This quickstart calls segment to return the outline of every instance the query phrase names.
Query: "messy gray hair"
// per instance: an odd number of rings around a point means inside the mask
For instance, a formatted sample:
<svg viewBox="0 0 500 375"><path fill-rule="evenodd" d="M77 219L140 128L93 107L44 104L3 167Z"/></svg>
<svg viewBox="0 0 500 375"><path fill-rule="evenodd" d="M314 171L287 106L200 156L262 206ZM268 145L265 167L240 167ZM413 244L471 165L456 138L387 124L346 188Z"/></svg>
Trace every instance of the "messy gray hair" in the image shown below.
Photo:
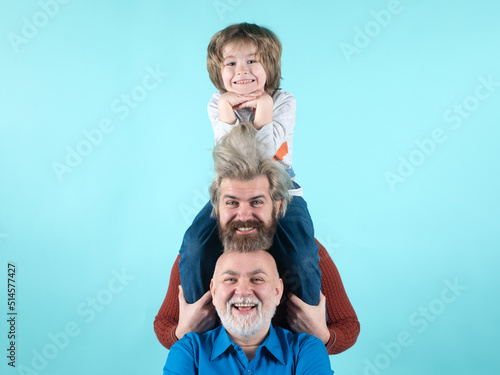
<svg viewBox="0 0 500 375"><path fill-rule="evenodd" d="M292 186L290 177L284 168L277 162L259 155L258 145L256 139L256 131L251 123L245 121L232 129L230 133L223 137L213 150L215 177L210 187L210 199L213 206L212 215L217 216L220 196L220 187L222 179L226 178L247 181L251 180L259 176L264 175L268 178L269 184L269 193L275 209L278 201L282 201L278 213L279 216L284 216L289 201L291 197L288 191Z"/></svg>

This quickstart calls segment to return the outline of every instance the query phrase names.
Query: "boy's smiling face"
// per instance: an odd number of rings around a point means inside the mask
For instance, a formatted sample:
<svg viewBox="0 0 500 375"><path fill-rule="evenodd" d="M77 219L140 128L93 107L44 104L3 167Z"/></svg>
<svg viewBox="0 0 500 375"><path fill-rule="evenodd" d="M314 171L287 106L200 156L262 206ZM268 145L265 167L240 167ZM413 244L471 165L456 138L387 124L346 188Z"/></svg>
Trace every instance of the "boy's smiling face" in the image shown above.
<svg viewBox="0 0 500 375"><path fill-rule="evenodd" d="M256 46L248 43L244 44L238 44L230 43L224 47L223 54L224 58L222 72L222 77L225 89L229 92L234 92L238 94L248 94L257 91L264 91L266 80L266 74L264 68L258 59Z"/></svg>

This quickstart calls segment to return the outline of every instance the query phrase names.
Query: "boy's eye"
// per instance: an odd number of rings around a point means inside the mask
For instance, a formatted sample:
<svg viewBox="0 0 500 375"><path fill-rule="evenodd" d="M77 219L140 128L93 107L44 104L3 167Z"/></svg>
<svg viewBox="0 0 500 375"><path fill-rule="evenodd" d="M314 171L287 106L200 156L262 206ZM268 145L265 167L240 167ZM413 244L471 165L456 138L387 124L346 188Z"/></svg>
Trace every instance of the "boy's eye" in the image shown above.
<svg viewBox="0 0 500 375"><path fill-rule="evenodd" d="M235 62L230 62L226 63L226 66L234 66L235 64Z"/></svg>
<svg viewBox="0 0 500 375"><path fill-rule="evenodd" d="M251 64L258 62L255 60L247 60L249 61L246 63Z"/></svg>

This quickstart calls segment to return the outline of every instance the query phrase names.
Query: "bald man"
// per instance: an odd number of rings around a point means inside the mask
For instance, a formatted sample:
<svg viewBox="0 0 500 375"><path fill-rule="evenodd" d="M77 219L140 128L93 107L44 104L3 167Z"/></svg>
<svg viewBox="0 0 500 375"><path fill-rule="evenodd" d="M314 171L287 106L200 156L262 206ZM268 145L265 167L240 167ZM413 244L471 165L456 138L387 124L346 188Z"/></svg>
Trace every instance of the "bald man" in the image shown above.
<svg viewBox="0 0 500 375"><path fill-rule="evenodd" d="M205 333L189 333L172 346L164 370L164 375L180 374L184 375L197 374L248 374L252 373L310 375L333 374L325 346L318 338L304 333L293 333L282 328L272 326L271 321L283 293L283 283L279 276L275 260L267 251L260 250L251 252L226 251L217 261L210 287L212 300L222 325Z"/></svg>

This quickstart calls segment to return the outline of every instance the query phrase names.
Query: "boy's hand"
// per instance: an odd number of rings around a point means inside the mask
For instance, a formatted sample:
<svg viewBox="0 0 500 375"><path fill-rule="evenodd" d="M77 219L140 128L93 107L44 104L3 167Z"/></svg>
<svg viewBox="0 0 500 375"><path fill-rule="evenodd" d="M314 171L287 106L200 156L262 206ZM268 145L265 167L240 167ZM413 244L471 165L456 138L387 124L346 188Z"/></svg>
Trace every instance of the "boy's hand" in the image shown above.
<svg viewBox="0 0 500 375"><path fill-rule="evenodd" d="M227 103L234 109L239 109L238 106L242 108L246 106L241 106L244 102L253 101L262 96L266 92L259 90L248 94L239 94L232 92L226 92L221 95L219 99L219 103L222 101Z"/></svg>
<svg viewBox="0 0 500 375"><path fill-rule="evenodd" d="M250 99L246 101L234 106L233 109L236 110L247 107L248 108L252 108L257 109L259 105L272 104L273 103L272 98L270 95L264 93L254 99Z"/></svg>
<svg viewBox="0 0 500 375"><path fill-rule="evenodd" d="M288 293L287 310L287 320L291 328L295 331L301 333L306 333L310 335L314 335L326 344L330 338L330 332L326 323L326 298L320 291L320 301L318 306L308 305L295 295L292 293Z"/></svg>
<svg viewBox="0 0 500 375"><path fill-rule="evenodd" d="M244 103L254 101L265 94L264 91L259 90L248 94L238 94L233 92L229 92L223 93L220 97L218 101L218 109L219 119L223 122L230 124L236 124L236 117L234 113L234 110L245 107L245 105L241 107Z"/></svg>
<svg viewBox="0 0 500 375"><path fill-rule="evenodd" d="M193 332L203 333L213 328L216 321L216 314L214 305L212 303L212 299L210 291L204 294L199 300L194 303L190 304L187 303L184 296L182 286L179 284L179 321L175 332L176 338L181 339L186 333Z"/></svg>
<svg viewBox="0 0 500 375"><path fill-rule="evenodd" d="M255 115L253 123L255 129L260 130L263 126L272 122L273 120L273 100L271 96L267 94L263 94L254 100L250 100L240 104L239 106L235 107L235 109L238 109L246 107L253 108Z"/></svg>

